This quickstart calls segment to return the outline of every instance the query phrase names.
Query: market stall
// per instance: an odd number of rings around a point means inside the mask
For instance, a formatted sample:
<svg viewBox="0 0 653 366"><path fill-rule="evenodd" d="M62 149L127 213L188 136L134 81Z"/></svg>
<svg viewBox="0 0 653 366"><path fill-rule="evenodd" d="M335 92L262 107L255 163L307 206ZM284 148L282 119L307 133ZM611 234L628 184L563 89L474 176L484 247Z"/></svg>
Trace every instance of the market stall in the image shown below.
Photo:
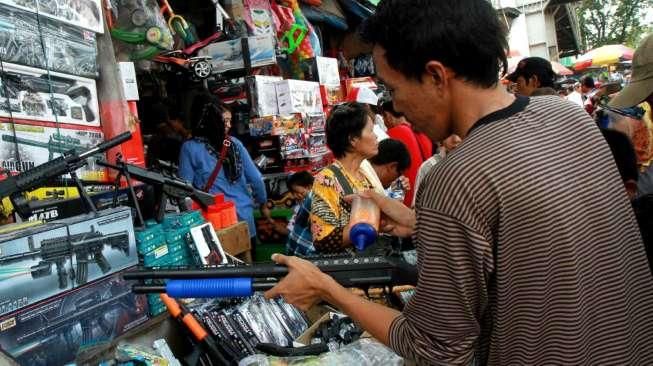
<svg viewBox="0 0 653 366"><path fill-rule="evenodd" d="M228 1L133 0L1 1L0 8L0 144L2 215L0 243L0 349L9 364L30 365L98 364L137 361L150 365L264 364L268 361L290 362L297 355L305 361L358 363L360 354L369 355L371 364L400 364L402 360L363 332L336 309L322 307L306 314L280 300L266 300L256 291L268 288L275 282L262 283L261 271L270 270L269 277L278 279L284 268L248 264L269 259L271 253L285 251L285 234L276 229L287 225L296 203L285 182L289 174L304 171L316 173L334 159L326 146L325 123L332 108L363 85L381 94L384 90L372 77L374 69L369 50L356 36L357 25L374 11L375 1L232 0ZM262 178L266 199L251 221L244 218L232 191L217 192L180 176L180 149L201 123L192 113L196 99L209 95L230 113L230 136L241 143ZM410 287L397 290L396 286L414 282L399 276L397 262L407 259L399 253L388 259L389 243L354 266L347 258L317 258L315 263L341 274L341 283L364 289L360 294L400 308L410 295ZM236 292L197 294L197 285L177 278L182 268L205 270L210 267L250 276L250 282L237 284L230 274L222 283L207 275L213 286L229 286ZM136 272L144 267L173 271L165 275ZM187 288L185 293L170 293L175 280Z"/></svg>

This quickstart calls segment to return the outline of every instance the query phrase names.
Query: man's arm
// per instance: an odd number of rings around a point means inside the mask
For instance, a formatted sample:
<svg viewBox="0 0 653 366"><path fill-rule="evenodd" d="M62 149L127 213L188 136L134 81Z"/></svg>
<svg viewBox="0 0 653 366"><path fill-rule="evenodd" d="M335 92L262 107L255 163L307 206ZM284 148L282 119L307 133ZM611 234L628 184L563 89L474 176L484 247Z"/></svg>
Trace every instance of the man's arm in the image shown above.
<svg viewBox="0 0 653 366"><path fill-rule="evenodd" d="M268 298L282 296L286 301L305 311L309 309L318 302L322 300L328 302L348 315L375 338L385 344L389 344L389 332L392 322L400 315L398 311L366 300L339 285L334 279L322 272L310 262L299 258L275 254L272 259L278 263L289 267L290 273L276 286L264 294Z"/></svg>

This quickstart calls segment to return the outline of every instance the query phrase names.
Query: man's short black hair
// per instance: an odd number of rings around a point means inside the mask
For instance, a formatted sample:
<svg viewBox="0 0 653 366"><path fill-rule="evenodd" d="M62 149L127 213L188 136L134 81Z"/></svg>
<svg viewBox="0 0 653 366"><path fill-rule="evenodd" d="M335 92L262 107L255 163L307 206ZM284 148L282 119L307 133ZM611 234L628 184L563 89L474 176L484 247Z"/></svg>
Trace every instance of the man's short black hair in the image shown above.
<svg viewBox="0 0 653 366"><path fill-rule="evenodd" d="M489 88L495 86L498 82L500 72L505 74L507 70L507 56L508 44L505 27L500 21L497 13L489 1L471 0L382 0L376 11L363 25L361 33L364 40L382 47L389 65L409 78L421 80L427 62L436 60L450 68L462 79L482 87Z"/></svg>
<svg viewBox="0 0 653 366"><path fill-rule="evenodd" d="M402 174L407 170L411 163L410 153L404 143L395 139L385 139L380 142L378 148L378 154L369 160L373 165L383 165L396 162L399 173Z"/></svg>
<svg viewBox="0 0 653 366"><path fill-rule="evenodd" d="M523 76L525 80L529 80L532 76L537 76L539 83L540 83L539 88L553 88L555 83L556 74L553 70L552 65L548 60L540 57L528 57L519 62L514 72L507 76L506 78L512 82L516 82L519 76Z"/></svg>
<svg viewBox="0 0 653 366"><path fill-rule="evenodd" d="M629 138L624 134L618 131L609 129L601 129L605 139L610 148L618 169L623 181L625 182L630 180L637 181L639 176L636 154L633 146Z"/></svg>
<svg viewBox="0 0 653 366"><path fill-rule="evenodd" d="M359 103L352 102L338 105L333 109L326 123L326 135L327 145L336 158L342 158L351 148L351 140L361 136L363 130L367 124L368 118L372 118L369 109Z"/></svg>
<svg viewBox="0 0 653 366"><path fill-rule="evenodd" d="M380 108L383 113L388 113L395 117L395 118L399 118L402 117L402 114L397 112L394 108L393 101L389 100L382 103Z"/></svg>
<svg viewBox="0 0 653 366"><path fill-rule="evenodd" d="M300 171L289 175L286 181L286 184L289 189L294 186L298 186L310 188L313 184L314 178L312 174L306 171Z"/></svg>
<svg viewBox="0 0 653 366"><path fill-rule="evenodd" d="M586 87L591 89L595 88L595 83L594 79L590 76L586 76L581 80L581 84Z"/></svg>

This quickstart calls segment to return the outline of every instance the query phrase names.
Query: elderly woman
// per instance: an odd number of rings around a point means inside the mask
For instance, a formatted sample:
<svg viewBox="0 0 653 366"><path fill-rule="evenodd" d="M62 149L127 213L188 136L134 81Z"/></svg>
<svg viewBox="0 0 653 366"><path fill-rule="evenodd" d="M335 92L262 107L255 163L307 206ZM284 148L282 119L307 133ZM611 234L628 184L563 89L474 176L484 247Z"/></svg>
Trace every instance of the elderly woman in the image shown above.
<svg viewBox="0 0 653 366"><path fill-rule="evenodd" d="M377 138L373 131L373 117L363 105L356 103L347 103L338 106L333 110L327 122L326 129L327 145L335 156L336 160L333 164L325 168L315 177L310 217L314 248L319 253L335 253L347 251L353 247L350 240L348 227L351 207L344 199L345 196L362 191L375 189L378 178L374 174L366 159L373 157L378 153L378 143Z"/></svg>

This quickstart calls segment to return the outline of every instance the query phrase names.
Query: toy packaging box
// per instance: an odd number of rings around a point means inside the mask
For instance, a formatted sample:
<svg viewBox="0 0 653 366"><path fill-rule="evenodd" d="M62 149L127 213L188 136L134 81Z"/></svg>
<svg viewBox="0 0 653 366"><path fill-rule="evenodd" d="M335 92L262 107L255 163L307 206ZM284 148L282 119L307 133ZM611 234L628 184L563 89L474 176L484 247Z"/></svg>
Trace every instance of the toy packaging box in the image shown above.
<svg viewBox="0 0 653 366"><path fill-rule="evenodd" d="M306 75L307 80L315 81L322 85L333 86L340 86L340 77L339 73L338 60L334 58L322 57L317 56L306 61L305 66Z"/></svg>
<svg viewBox="0 0 653 366"><path fill-rule="evenodd" d="M273 136L289 134L294 134L302 132L304 127L303 120L301 114L291 114L293 115L281 116L272 116L250 119L249 130L250 128L250 135L255 136L260 136L271 135Z"/></svg>
<svg viewBox="0 0 653 366"><path fill-rule="evenodd" d="M251 107L252 105L251 115L261 117L270 116L279 114L278 107L275 83L282 80L282 77L272 76L266 76L256 75L247 78L247 83L251 98Z"/></svg>
<svg viewBox="0 0 653 366"><path fill-rule="evenodd" d="M0 27L0 57L3 61L23 65L90 78L95 78L98 72L96 60L97 56L96 40L93 32L88 31L44 17L38 19L36 14L0 3L0 24L8 25Z"/></svg>
<svg viewBox="0 0 653 366"><path fill-rule="evenodd" d="M309 113L304 116L304 122L305 128L307 133L324 132L326 125L326 115L322 112L317 113Z"/></svg>
<svg viewBox="0 0 653 366"><path fill-rule="evenodd" d="M199 53L200 56L207 56L211 57L211 64L215 72L223 72L231 70L238 70L246 68L243 56L242 39L236 39L221 42L213 43L202 49ZM276 57L273 37L267 35L255 36L247 38L251 67L258 67L276 64Z"/></svg>
<svg viewBox="0 0 653 366"><path fill-rule="evenodd" d="M16 64L3 63L3 69L0 74L0 117L10 118L16 121L25 120L78 125L96 127L100 127L98 100L95 80L35 68Z"/></svg>
<svg viewBox="0 0 653 366"><path fill-rule="evenodd" d="M296 113L317 113L322 112L322 100L320 95L319 84L316 82L297 80L284 80L276 83L276 88L279 110L279 114L284 115L288 115Z"/></svg>
<svg viewBox="0 0 653 366"><path fill-rule="evenodd" d="M0 235L0 278L3 284L0 288L0 315L7 313L32 304L138 264L138 259L132 219L131 209L122 207L50 222L43 225L35 226Z"/></svg>
<svg viewBox="0 0 653 366"><path fill-rule="evenodd" d="M132 281L126 281L121 278L122 273L117 273L107 278L73 290L12 314L0 318L0 348L22 365L38 366L63 365L74 361L77 355L82 349L109 343L114 339L148 320L146 299L144 295L136 295L131 292Z"/></svg>
<svg viewBox="0 0 653 366"><path fill-rule="evenodd" d="M20 124L0 123L0 166L4 169L16 173L27 170L56 158L71 150L82 151L92 148L105 140L102 132L98 129L81 130L38 126ZM78 170L77 174L80 179L88 181L106 181L108 177L106 169L96 164L95 159L104 157L103 153L98 156L90 157L87 165Z"/></svg>
<svg viewBox="0 0 653 366"><path fill-rule="evenodd" d="M60 0L56 1L40 0L0 0L0 3L31 12L78 27L80 27L98 33L103 33L103 19L101 5L101 0Z"/></svg>

